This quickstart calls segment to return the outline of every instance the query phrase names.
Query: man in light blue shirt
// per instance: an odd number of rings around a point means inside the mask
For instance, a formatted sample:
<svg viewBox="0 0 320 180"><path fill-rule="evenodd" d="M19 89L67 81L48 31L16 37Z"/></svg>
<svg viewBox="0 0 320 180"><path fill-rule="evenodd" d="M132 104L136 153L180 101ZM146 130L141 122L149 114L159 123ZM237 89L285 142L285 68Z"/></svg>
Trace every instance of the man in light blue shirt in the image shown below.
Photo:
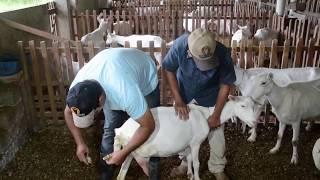
<svg viewBox="0 0 320 180"><path fill-rule="evenodd" d="M103 108L105 117L104 128L101 145L101 152L100 163L102 168L101 179L111 180L113 175L113 165L120 165L130 153L146 141L153 131L155 126L154 120L149 109L160 105L160 98L156 66L152 58L142 51L136 49L120 48L113 48L102 51L98 54L85 65L78 73L70 86L66 102L67 102L64 114L67 125L73 136L77 145L77 155L80 160L87 164L88 148L81 135L79 128L86 128L92 125L94 117L96 111ZM120 127L129 117L133 118L140 124L140 128L136 132L130 142L121 151L113 152L113 145L115 133L114 129ZM159 158L150 158L149 169L150 179L159 179L158 169L159 163ZM111 153L111 158L104 162L101 158Z"/></svg>

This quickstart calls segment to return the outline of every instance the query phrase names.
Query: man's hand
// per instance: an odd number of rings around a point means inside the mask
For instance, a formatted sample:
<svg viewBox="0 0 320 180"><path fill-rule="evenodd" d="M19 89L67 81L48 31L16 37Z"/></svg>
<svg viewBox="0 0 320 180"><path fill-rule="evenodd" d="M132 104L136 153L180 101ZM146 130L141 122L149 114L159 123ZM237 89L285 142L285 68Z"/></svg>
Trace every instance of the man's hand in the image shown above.
<svg viewBox="0 0 320 180"><path fill-rule="evenodd" d="M80 144L77 146L77 150L76 152L78 159L88 165L89 163L87 157L89 154L89 150L86 144Z"/></svg>
<svg viewBox="0 0 320 180"><path fill-rule="evenodd" d="M119 150L121 151L116 151L104 157L103 160L105 160L108 165L121 165L125 160L127 156L126 152L125 154L123 150Z"/></svg>
<svg viewBox="0 0 320 180"><path fill-rule="evenodd" d="M190 111L190 108L183 102L178 102L176 101L174 105L175 111L177 116L178 114L179 118L179 119L184 120L190 119L189 118L189 116L188 115Z"/></svg>
<svg viewBox="0 0 320 180"><path fill-rule="evenodd" d="M210 129L214 129L220 127L221 126L220 121L220 117L213 114L213 115L210 116L208 120L208 122Z"/></svg>

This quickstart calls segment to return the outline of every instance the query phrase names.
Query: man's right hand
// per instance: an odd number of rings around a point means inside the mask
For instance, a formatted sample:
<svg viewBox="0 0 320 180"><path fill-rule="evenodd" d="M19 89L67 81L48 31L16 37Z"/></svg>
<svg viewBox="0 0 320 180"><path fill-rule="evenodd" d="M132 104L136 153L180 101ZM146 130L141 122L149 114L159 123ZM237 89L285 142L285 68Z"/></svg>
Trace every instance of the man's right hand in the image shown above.
<svg viewBox="0 0 320 180"><path fill-rule="evenodd" d="M78 159L88 165L89 163L87 159L87 157L89 154L89 150L86 144L79 144L77 147L77 152L76 152Z"/></svg>
<svg viewBox="0 0 320 180"><path fill-rule="evenodd" d="M174 105L175 111L177 116L178 114L179 118L179 119L184 120L190 119L189 118L189 116L188 115L190 111L189 107L183 102L178 102L176 101Z"/></svg>

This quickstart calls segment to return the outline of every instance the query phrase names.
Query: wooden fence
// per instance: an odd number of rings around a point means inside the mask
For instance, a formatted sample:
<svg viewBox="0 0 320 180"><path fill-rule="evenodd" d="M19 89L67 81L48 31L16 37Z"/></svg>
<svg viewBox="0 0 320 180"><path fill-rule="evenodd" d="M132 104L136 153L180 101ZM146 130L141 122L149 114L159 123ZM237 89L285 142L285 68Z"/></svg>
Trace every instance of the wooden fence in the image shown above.
<svg viewBox="0 0 320 180"><path fill-rule="evenodd" d="M47 45L44 41L37 45L33 41L29 41L27 45L20 41L18 44L20 51L20 58L22 62L24 72L24 76L28 86L27 90L30 95L32 104L28 107L35 107L36 115L42 120L46 120L47 123L63 123L63 112L65 105L65 99L68 88L74 77L76 72L73 71L73 64L75 64L80 68L94 56L101 49L94 48L91 41L88 46L82 46L78 40L75 47L68 42L61 43L53 41L52 45ZM241 67L248 68L260 66L279 68L312 66L319 67L320 57L320 46L315 44L316 40L310 40L309 45L305 47L301 38L295 46L291 46L289 41L285 41L284 46L277 46L276 41L274 41L271 47L265 47L262 42L259 46L245 45L249 42L243 42L239 45L233 44L231 54L234 62L239 62ZM161 96L161 105L167 105L172 104L172 96L166 84L166 81L163 75L161 67L159 73ZM163 42L161 48L154 47L154 43L150 42L149 47L142 47L142 42L137 42L137 47L142 50L149 53L154 58L154 52L160 52L163 58L169 48ZM303 59L303 53L307 53L306 60ZM127 41L125 47L130 47ZM115 47L116 43L111 46Z"/></svg>
<svg viewBox="0 0 320 180"><path fill-rule="evenodd" d="M137 13L133 14L129 12L122 11L122 14L118 11L114 14L112 10L108 15L106 11L103 11L103 17L110 19L111 22L118 22L124 20L129 22L132 28L131 30L132 34L147 34L158 35L168 41L172 40L187 31L183 27L191 27L192 30L196 28L203 27L215 31L221 28L223 32L220 37L231 39L230 33L226 26L231 22L241 25L245 25L249 22L252 26L252 32L255 32L257 28L268 27L274 27L273 23L277 16L270 12L268 13L264 11L262 12L255 11L255 14L249 14L243 13L241 17L240 13L235 16L221 16L218 14L213 13L202 16L197 12L195 12L190 15L186 15L181 11L172 11L160 12L160 14L156 14L138 15ZM72 11L73 29L74 39L79 40L84 35L96 29L98 25L97 20L97 11L94 10L90 12L87 10L83 12ZM209 24L207 20L217 20L217 26L213 26L213 23ZM110 24L110 29L113 29L112 24ZM231 29L232 29L233 23L231 23Z"/></svg>

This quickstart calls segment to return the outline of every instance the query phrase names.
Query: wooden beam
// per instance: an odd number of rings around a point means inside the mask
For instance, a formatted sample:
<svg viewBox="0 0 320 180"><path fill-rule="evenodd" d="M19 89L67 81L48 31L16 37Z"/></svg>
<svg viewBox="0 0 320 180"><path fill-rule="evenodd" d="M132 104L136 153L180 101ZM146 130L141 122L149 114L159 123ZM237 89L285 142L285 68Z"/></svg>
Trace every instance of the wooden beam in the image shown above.
<svg viewBox="0 0 320 180"><path fill-rule="evenodd" d="M38 36L53 40L56 40L64 42L65 41L69 41L73 44L75 45L75 41L67 39L62 38L41 30L28 26L24 25L8 19L1 17L0 16L0 21L2 22L10 27L27 32Z"/></svg>

